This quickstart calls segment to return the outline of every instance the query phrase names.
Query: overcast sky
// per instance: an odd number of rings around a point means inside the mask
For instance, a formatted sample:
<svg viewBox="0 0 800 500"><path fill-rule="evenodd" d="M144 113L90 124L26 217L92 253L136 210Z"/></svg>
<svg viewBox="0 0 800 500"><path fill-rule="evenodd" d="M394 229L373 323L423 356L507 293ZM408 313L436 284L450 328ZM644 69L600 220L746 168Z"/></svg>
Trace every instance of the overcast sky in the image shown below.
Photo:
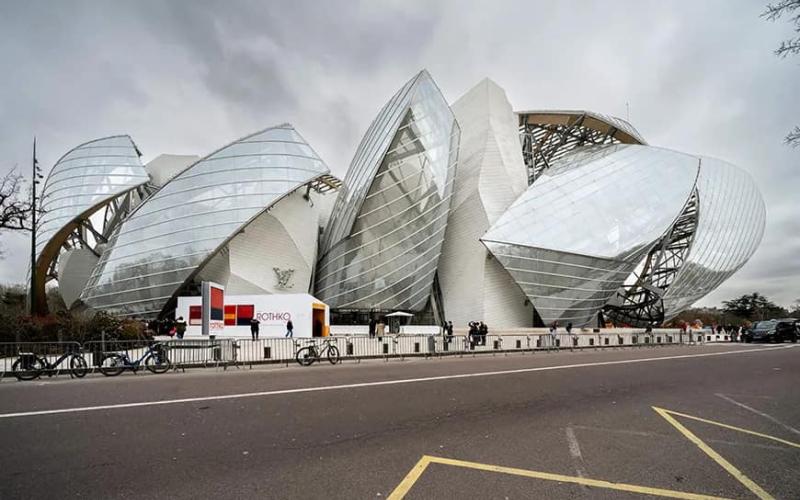
<svg viewBox="0 0 800 500"><path fill-rule="evenodd" d="M38 136L41 164L48 170L63 152L84 141L113 134L130 134L148 161L161 153L203 155L256 129L291 121L336 173L343 177L356 145L381 106L412 75L426 67L451 103L487 75L504 87L515 109L586 109L626 118L626 102L630 102L630 120L651 144L717 157L741 166L753 176L767 201L767 228L760 249L737 274L698 304L711 306L733 296L758 290L785 306L800 298L800 150L782 145L782 138L800 119L800 57L780 60L772 54L777 44L793 34L786 20L773 23L758 18L765 5L759 1L608 2L459 1L449 2L241 1L97 2L0 0L0 174L17 165L29 172L31 137ZM3 233L0 282L24 282L28 244L25 237Z"/></svg>

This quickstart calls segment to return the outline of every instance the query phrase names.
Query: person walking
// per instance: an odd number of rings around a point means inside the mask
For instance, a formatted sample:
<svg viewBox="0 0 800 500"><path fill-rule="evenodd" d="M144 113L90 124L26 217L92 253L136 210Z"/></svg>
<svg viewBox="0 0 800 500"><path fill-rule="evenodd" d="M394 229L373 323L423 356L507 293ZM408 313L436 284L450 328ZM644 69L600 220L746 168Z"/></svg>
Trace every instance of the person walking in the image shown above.
<svg viewBox="0 0 800 500"><path fill-rule="evenodd" d="M176 334L178 339L183 339L186 331L187 324L181 315L174 324L176 330Z"/></svg>
<svg viewBox="0 0 800 500"><path fill-rule="evenodd" d="M258 318L253 317L250 321L250 328L252 340L254 341L258 340L259 334L259 329L260 321L256 319Z"/></svg>
<svg viewBox="0 0 800 500"><path fill-rule="evenodd" d="M370 338L374 338L376 334L377 321L373 318L372 317L369 321L368 331L369 335Z"/></svg>
<svg viewBox="0 0 800 500"><path fill-rule="evenodd" d="M288 338L293 338L293 324L291 320L287 320L286 327L287 331L285 337Z"/></svg>
<svg viewBox="0 0 800 500"><path fill-rule="evenodd" d="M478 339L478 330L476 322L469 322L469 331L468 335L469 343L470 350L474 350L476 344Z"/></svg>
<svg viewBox="0 0 800 500"><path fill-rule="evenodd" d="M452 321L448 321L447 328L447 340L448 344L452 342L452 339L454 335L454 328L453 323Z"/></svg>
<svg viewBox="0 0 800 500"><path fill-rule="evenodd" d="M488 333L488 327L485 323L481 321L479 325L479 333L481 341L481 345L485 346L486 344Z"/></svg>
<svg viewBox="0 0 800 500"><path fill-rule="evenodd" d="M557 321L553 321L550 328L551 344L552 349L557 347L556 341L557 339L557 333L558 325Z"/></svg>

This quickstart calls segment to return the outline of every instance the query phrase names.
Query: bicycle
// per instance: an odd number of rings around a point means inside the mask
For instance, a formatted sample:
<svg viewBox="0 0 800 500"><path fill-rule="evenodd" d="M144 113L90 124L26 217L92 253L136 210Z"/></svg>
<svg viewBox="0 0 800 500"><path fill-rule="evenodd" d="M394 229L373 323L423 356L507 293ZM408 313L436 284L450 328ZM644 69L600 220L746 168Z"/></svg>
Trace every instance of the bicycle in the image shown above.
<svg viewBox="0 0 800 500"><path fill-rule="evenodd" d="M57 373L57 369L65 360L69 359L69 367L68 372L71 377L82 378L87 374L89 370L87 362L81 353L77 353L73 351L67 351L52 363L48 362L46 358L31 352L19 353L19 357L12 366L12 370L16 378L21 381L27 381L39 378L44 371L50 378Z"/></svg>
<svg viewBox="0 0 800 500"><path fill-rule="evenodd" d="M296 354L296 361L302 366L309 366L316 361L322 361L322 356L326 355L329 362L334 365L340 362L340 354L338 348L333 344L331 339L329 338L324 340L320 348L317 347L316 342L312 340L310 345L307 346L298 350Z"/></svg>
<svg viewBox="0 0 800 500"><path fill-rule="evenodd" d="M154 344L149 345L140 358L133 360L129 357L127 351L122 354L118 353L107 353L103 359L99 368L100 372L107 376L116 376L121 374L125 369L131 369L135 374L143 364L147 370L155 374L162 374L168 371L172 366L171 362L167 355L165 346L159 342Z"/></svg>

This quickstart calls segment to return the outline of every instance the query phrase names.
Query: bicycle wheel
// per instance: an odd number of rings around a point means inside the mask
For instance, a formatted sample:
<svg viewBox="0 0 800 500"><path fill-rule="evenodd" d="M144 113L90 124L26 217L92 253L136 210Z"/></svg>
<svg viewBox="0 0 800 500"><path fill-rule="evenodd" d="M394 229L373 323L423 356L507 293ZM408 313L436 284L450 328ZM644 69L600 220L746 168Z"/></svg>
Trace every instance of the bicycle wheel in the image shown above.
<svg viewBox="0 0 800 500"><path fill-rule="evenodd" d="M103 375L111 377L112 376L116 376L122 373L126 367L123 357L118 354L113 353L105 356L102 361L99 369Z"/></svg>
<svg viewBox="0 0 800 500"><path fill-rule="evenodd" d="M315 353L311 346L300 349L297 353L296 358L297 362L302 366L310 366L315 360Z"/></svg>
<svg viewBox="0 0 800 500"><path fill-rule="evenodd" d="M26 356L18 358L13 364L12 369L14 374L17 379L21 381L26 381L33 380L39 377L46 368L42 359L37 356Z"/></svg>
<svg viewBox="0 0 800 500"><path fill-rule="evenodd" d="M168 371L171 367L171 363L166 353L162 351L154 351L144 360L145 367L151 372L155 374L162 374Z"/></svg>
<svg viewBox="0 0 800 500"><path fill-rule="evenodd" d="M83 378L89 371L87 363L85 359L82 355L76 354L71 357L70 362L70 373L77 378Z"/></svg>
<svg viewBox="0 0 800 500"><path fill-rule="evenodd" d="M328 351L327 356L330 363L335 365L336 364L340 362L340 355L339 351L337 347L333 345L330 345Z"/></svg>

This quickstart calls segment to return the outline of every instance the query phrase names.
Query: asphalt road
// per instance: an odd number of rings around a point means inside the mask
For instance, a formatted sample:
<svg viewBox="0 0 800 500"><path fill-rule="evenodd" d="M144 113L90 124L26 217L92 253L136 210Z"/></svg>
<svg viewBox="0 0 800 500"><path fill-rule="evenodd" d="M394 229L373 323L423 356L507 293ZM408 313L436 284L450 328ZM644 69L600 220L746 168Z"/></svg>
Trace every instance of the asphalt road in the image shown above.
<svg viewBox="0 0 800 500"><path fill-rule="evenodd" d="M159 376L126 374L114 379L95 377L23 383L5 379L0 384L0 498L348 498L379 498L391 495L418 498L631 498L658 494L679 497L685 493L734 498L800 498L800 347L789 346L731 345L629 349L434 360L379 361L331 366L194 371ZM653 407L679 413L658 413Z"/></svg>

